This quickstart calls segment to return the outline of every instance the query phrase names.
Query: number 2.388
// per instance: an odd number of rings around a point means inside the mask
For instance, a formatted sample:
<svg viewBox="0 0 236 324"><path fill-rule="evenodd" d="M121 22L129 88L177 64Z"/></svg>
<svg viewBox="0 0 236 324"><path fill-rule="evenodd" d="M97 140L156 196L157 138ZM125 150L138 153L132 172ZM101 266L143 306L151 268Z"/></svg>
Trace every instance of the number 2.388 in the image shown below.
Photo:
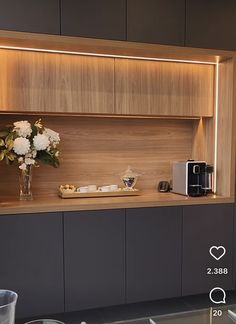
<svg viewBox="0 0 236 324"><path fill-rule="evenodd" d="M207 274L210 275L227 275L228 273L228 268L207 268Z"/></svg>

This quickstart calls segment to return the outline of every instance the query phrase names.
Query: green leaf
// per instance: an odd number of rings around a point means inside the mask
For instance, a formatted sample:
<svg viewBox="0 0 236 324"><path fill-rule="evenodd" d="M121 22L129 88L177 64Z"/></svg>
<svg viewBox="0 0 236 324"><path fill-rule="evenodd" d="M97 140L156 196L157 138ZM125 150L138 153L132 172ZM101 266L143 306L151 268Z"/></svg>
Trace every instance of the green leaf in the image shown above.
<svg viewBox="0 0 236 324"><path fill-rule="evenodd" d="M6 156L8 159L9 160L13 162L15 160L16 156L14 153L10 152L9 153L8 152Z"/></svg>
<svg viewBox="0 0 236 324"><path fill-rule="evenodd" d="M45 164L52 166L55 168L59 167L60 163L58 158L50 154L49 152L45 151L38 151L37 156L37 161L41 161L42 162Z"/></svg>
<svg viewBox="0 0 236 324"><path fill-rule="evenodd" d="M14 145L14 141L9 139L8 141L7 139L6 146L9 151L12 150L12 149Z"/></svg>
<svg viewBox="0 0 236 324"><path fill-rule="evenodd" d="M0 161L2 161L3 160L5 156L4 151L0 151Z"/></svg>
<svg viewBox="0 0 236 324"><path fill-rule="evenodd" d="M1 137L0 139L0 146L5 146L5 143L3 139Z"/></svg>
<svg viewBox="0 0 236 324"><path fill-rule="evenodd" d="M13 133L9 133L5 139L5 143L7 144L7 142L13 140L14 136L14 134Z"/></svg>
<svg viewBox="0 0 236 324"><path fill-rule="evenodd" d="M38 129L34 124L32 127L31 139L32 138L38 134Z"/></svg>

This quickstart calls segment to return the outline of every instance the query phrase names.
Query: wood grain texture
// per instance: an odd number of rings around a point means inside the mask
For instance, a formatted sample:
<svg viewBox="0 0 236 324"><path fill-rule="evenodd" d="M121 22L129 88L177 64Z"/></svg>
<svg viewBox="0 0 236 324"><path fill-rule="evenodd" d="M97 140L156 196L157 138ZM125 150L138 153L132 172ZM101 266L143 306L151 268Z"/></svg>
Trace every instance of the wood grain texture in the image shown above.
<svg viewBox="0 0 236 324"><path fill-rule="evenodd" d="M114 113L114 60L110 58L92 57L31 52L6 50L0 50L0 74L1 72L0 85L1 94L0 101L0 110L4 111L33 112L76 113L102 113L110 114Z"/></svg>
<svg viewBox="0 0 236 324"><path fill-rule="evenodd" d="M94 39L82 37L70 37L51 35L30 33L16 32L0 30L0 44L4 46L25 47L34 49L68 51L82 52L115 55L123 55L144 57L163 58L185 60L190 60L210 62L221 62L233 56L234 52L206 49L170 46L166 46L155 44L150 44L122 41L115 41L98 39Z"/></svg>
<svg viewBox="0 0 236 324"><path fill-rule="evenodd" d="M0 196L0 215L13 214L45 212L54 212L90 210L101 210L114 209L131 208L148 207L171 206L200 205L213 204L232 203L234 202L234 198L219 196L188 197L171 193L161 193L155 192L145 193L141 194L143 195L132 197L113 197L74 199L62 199L58 197L44 196L35 196L33 201L20 201L15 198L17 197Z"/></svg>
<svg viewBox="0 0 236 324"><path fill-rule="evenodd" d="M205 161L209 164L214 164L214 145L215 131L214 124L215 120L214 117L212 118L202 118L199 120L194 121L193 137L192 150L192 158L196 160L198 159L201 160Z"/></svg>
<svg viewBox="0 0 236 324"><path fill-rule="evenodd" d="M183 63L146 61L122 59L115 59L115 109L117 113L136 115L160 115L193 116L213 116L214 71L214 66L210 65Z"/></svg>
<svg viewBox="0 0 236 324"><path fill-rule="evenodd" d="M234 106L233 95L236 79L234 63L232 59L219 64L219 101L218 124L218 135L217 142L218 140L217 161L217 186L219 194L229 195L234 195L235 173L235 142L232 140L236 137L233 136L235 125L235 108L233 111Z"/></svg>
<svg viewBox="0 0 236 324"><path fill-rule="evenodd" d="M171 180L172 162L176 160L184 160L191 158L193 125L193 120L130 119L120 118L97 118L75 117L48 117L44 116L43 121L46 126L59 132L61 139L60 147L62 160L60 168L56 169L43 165L33 170L33 190L34 194L51 195L57 195L57 186L68 183L82 186L90 184L104 185L115 184L122 186L120 177L129 164L140 176L136 187L145 191L155 191L160 180ZM0 163L0 195L18 196L18 166L6 166L5 163ZM0 127L18 120L26 120L35 121L37 116L18 116L0 115Z"/></svg>
<svg viewBox="0 0 236 324"><path fill-rule="evenodd" d="M0 50L0 70L1 74L0 87L2 95L0 99L0 111L37 112L95 114L142 115L202 116L213 116L213 88L214 66L210 65L134 60L130 60L71 55L8 50Z"/></svg>
<svg viewBox="0 0 236 324"><path fill-rule="evenodd" d="M211 164L214 164L215 156L215 137L217 141L216 180L217 194L227 196L233 197L235 190L235 131L233 126L235 122L235 111L233 101L233 84L235 83L236 71L233 59L231 59L219 64L219 85L218 108L218 112L217 133L215 127L217 115L216 109L217 108L215 104L213 118L203 118L199 121L195 121L194 132L193 137L192 156L195 159L199 158L206 161Z"/></svg>

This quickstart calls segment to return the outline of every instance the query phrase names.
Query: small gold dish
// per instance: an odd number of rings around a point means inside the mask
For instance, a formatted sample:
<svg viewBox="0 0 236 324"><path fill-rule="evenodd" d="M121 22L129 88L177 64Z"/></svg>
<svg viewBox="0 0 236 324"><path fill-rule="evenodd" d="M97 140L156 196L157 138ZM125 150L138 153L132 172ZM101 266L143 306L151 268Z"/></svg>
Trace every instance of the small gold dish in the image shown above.
<svg viewBox="0 0 236 324"><path fill-rule="evenodd" d="M66 194L74 193L76 190L76 186L68 184L64 185L60 185L59 187L59 191L61 191L63 193L68 193Z"/></svg>

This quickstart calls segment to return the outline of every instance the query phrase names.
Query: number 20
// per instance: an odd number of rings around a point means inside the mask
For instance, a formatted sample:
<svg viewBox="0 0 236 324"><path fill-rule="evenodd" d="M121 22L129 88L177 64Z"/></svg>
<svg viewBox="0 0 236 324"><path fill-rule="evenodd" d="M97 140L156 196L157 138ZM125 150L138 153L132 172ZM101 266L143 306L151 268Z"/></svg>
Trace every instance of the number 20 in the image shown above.
<svg viewBox="0 0 236 324"><path fill-rule="evenodd" d="M213 310L213 316L216 317L221 317L223 313L222 312L221 310Z"/></svg>

